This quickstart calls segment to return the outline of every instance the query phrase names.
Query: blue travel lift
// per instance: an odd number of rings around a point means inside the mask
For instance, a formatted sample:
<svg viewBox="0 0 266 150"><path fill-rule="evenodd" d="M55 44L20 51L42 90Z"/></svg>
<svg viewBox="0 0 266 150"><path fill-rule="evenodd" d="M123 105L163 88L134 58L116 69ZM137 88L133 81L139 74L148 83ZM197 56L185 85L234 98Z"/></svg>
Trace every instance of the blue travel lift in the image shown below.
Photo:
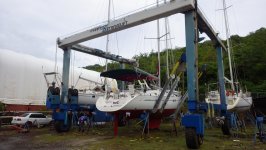
<svg viewBox="0 0 266 150"><path fill-rule="evenodd" d="M182 119L182 123L186 131L186 143L189 148L199 148L203 141L204 131L204 119L202 111L206 112L208 108L208 104L199 102L198 93L198 54L197 47L199 36L198 38L199 31L207 34L213 42L217 52L218 72L220 93L221 105L214 105L214 108L220 112L220 116L225 118L224 123L222 126L222 130L224 134L230 134L230 126L231 114L227 112L227 107L225 93L224 76L222 56L222 49L226 50L226 48L203 15L201 11L197 9L197 0L171 0L171 1L152 7L146 9L111 21L106 24L100 25L91 29L83 31L62 39L58 39L58 46L63 49L64 53L62 94L61 95L48 92L47 102L47 107L53 109L53 117L57 123L60 131L69 130L70 123L69 118L70 116L68 112L71 110L76 110L78 107L77 103L78 99L78 95L72 95L68 93L68 79L69 75L70 53L71 49L109 59L119 59L122 61L132 63L131 60L120 59L120 56L112 55L104 52L98 49L86 47L80 44L79 43L129 28L178 13L183 13L185 16L186 35L187 77L188 99L188 109L190 113L185 115Z"/></svg>
<svg viewBox="0 0 266 150"><path fill-rule="evenodd" d="M61 84L62 84L62 91L60 94L60 88L51 86L48 89L47 93L46 106L47 108L52 110L52 117L54 121L54 126L56 131L59 132L65 132L69 131L69 130L72 125L74 118L78 111L87 110L85 111L95 112L93 117L95 122L105 122L113 120L111 115L104 112L102 112L97 109L95 105L90 105L82 106L84 105L79 105L78 100L78 90L76 89L68 88L69 86L69 79L70 57L70 49L64 49L63 66L63 77L62 75L63 80Z"/></svg>
<svg viewBox="0 0 266 150"><path fill-rule="evenodd" d="M68 89L69 82L69 78L70 54L70 50L66 49L64 50L63 63L63 72L62 79L63 77L62 86L62 92L60 96L60 89L57 87L49 87L48 89L46 102L46 106L48 109L52 109L53 113L52 112L52 117L54 121L55 130L58 132L64 132L69 131L72 121L72 111L74 112L78 110L79 109L78 102L78 91L75 89Z"/></svg>
<svg viewBox="0 0 266 150"><path fill-rule="evenodd" d="M74 45L63 49L64 52L63 57L63 63L62 86L62 90L60 94L60 88L51 86L48 89L46 102L46 106L48 109L52 109L53 113L52 112L52 117L55 122L55 128L57 132L68 132L72 124L73 116L78 111L84 109L84 106L78 104L78 90L76 89L69 88L69 80L70 58L71 49L85 53L113 60L121 63L123 68L124 67L123 63L131 64L135 65L137 61L133 60L127 59L121 57L117 57L117 55L109 54L102 51L102 50L90 48L80 45ZM92 105L86 106L86 110L97 113L94 116L94 120L97 122L107 122L112 120L113 116L104 112L99 111L94 104L90 104ZM123 87L123 82L122 85Z"/></svg>
<svg viewBox="0 0 266 150"><path fill-rule="evenodd" d="M198 28L199 19L196 15L196 11L192 11L185 13L186 41L187 78L188 98L188 111L190 112L182 117L182 124L185 128L185 133L186 143L188 148L196 149L200 147L203 142L204 132L204 115L200 112L206 112L208 109L208 105L205 103L200 103L198 95L198 51L197 46L199 37L198 36L199 33ZM220 116L225 118L222 127L222 131L224 135L230 135L231 118L232 114L230 114L227 110L226 97L225 93L224 72L222 54L222 46L217 43L215 46L217 54L218 73L220 94L221 104L219 105L214 105L214 109L220 111Z"/></svg>

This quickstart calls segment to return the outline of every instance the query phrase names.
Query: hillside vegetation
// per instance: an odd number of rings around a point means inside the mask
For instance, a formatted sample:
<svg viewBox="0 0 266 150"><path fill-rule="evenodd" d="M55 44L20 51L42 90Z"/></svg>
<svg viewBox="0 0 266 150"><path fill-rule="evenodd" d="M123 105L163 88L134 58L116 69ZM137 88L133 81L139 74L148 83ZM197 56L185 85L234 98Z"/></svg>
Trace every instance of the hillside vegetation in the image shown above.
<svg viewBox="0 0 266 150"><path fill-rule="evenodd" d="M231 36L232 50L233 66L235 66L238 80L242 86L253 92L266 91L266 72L266 28L262 28L243 37L236 35ZM209 83L213 82L217 82L217 71L216 52L211 41L206 41L199 44L199 70L203 64L206 64L207 68L204 74L199 83L201 88L202 88ZM139 61L139 68L156 75L157 69L157 53L152 51L151 53L140 54L133 57ZM180 57L183 52L184 52L185 48L180 48L178 49L170 49L169 51L170 71L174 64ZM161 54L161 75L162 85L164 84L166 76L166 53L164 50ZM224 58L225 76L229 77L228 57L226 52L223 53ZM87 66L84 68L90 69L101 72L104 70L105 66L101 66L97 64L91 66ZM108 64L108 68L111 69L119 68L119 63L112 62ZM126 66L126 68L130 68L130 66Z"/></svg>

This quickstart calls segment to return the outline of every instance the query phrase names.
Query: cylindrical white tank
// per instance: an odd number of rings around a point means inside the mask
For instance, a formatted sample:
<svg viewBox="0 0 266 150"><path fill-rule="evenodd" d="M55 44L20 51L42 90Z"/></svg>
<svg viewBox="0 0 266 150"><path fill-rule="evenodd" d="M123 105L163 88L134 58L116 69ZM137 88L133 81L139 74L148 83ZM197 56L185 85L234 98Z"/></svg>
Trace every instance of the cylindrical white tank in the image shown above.
<svg viewBox="0 0 266 150"><path fill-rule="evenodd" d="M49 72L54 72L55 63L51 61L44 59L37 58L33 56L28 55L14 52L9 50L0 49L0 101L6 100L4 101L10 100L15 102L19 104L31 102L41 103L45 104L46 96L48 87L43 74ZM104 78L100 78L100 73L95 71L70 66L70 77L69 84L70 88L73 84L77 89L86 89L86 90L95 88L96 86L104 83ZM115 86L117 87L117 81L110 79L108 79L107 82L110 86L110 87ZM59 72L60 78L62 74L62 65L59 64L55 72ZM50 83L54 78L54 74L47 77ZM86 81L78 78L80 77L87 79L93 82ZM71 70L74 68L74 71Z"/></svg>

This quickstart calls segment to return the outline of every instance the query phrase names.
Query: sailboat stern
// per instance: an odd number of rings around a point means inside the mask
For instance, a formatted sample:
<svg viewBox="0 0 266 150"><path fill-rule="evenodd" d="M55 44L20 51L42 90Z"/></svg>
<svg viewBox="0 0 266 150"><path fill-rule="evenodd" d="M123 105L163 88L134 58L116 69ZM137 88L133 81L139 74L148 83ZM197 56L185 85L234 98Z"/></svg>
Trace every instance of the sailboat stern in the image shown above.
<svg viewBox="0 0 266 150"><path fill-rule="evenodd" d="M108 112L113 112L118 111L122 109L129 103L137 97L137 95L131 95L130 93L126 93L120 92L122 93L110 93L102 97L99 97L96 103L96 107L101 111Z"/></svg>
<svg viewBox="0 0 266 150"><path fill-rule="evenodd" d="M239 100L236 102L235 107L234 106L231 110L230 108L229 111L244 112L247 111L251 108L253 102L252 97L237 97Z"/></svg>

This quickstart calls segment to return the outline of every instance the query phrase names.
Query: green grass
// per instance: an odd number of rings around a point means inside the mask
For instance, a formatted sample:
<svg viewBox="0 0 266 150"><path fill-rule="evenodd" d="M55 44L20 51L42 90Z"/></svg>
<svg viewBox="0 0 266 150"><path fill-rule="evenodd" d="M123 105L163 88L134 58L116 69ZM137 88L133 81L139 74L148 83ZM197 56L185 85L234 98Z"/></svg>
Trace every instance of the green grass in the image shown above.
<svg viewBox="0 0 266 150"><path fill-rule="evenodd" d="M78 132L77 129L74 129L69 132L59 134L54 131L51 131L47 128L39 129L35 129L30 132L38 132L34 133L33 142L41 146L46 145L47 147L53 145L51 146L57 147L63 145L69 149L75 149L110 150L127 150L131 149L136 150L186 150L187 148L185 139L184 128L178 128L177 137L172 130L172 123L166 123L162 124L160 130L151 130L148 136L142 136L142 130L141 126L136 125L133 121L131 126L120 127L119 132L117 137L113 137L113 129L111 124L106 125L103 127L95 127L87 132L83 133ZM206 129L205 131L204 142L200 149L212 150L210 149L233 150L254 149L261 150L266 149L266 145L258 141L254 144L254 128L249 127L245 133L241 133L238 138L224 136L219 128Z"/></svg>

